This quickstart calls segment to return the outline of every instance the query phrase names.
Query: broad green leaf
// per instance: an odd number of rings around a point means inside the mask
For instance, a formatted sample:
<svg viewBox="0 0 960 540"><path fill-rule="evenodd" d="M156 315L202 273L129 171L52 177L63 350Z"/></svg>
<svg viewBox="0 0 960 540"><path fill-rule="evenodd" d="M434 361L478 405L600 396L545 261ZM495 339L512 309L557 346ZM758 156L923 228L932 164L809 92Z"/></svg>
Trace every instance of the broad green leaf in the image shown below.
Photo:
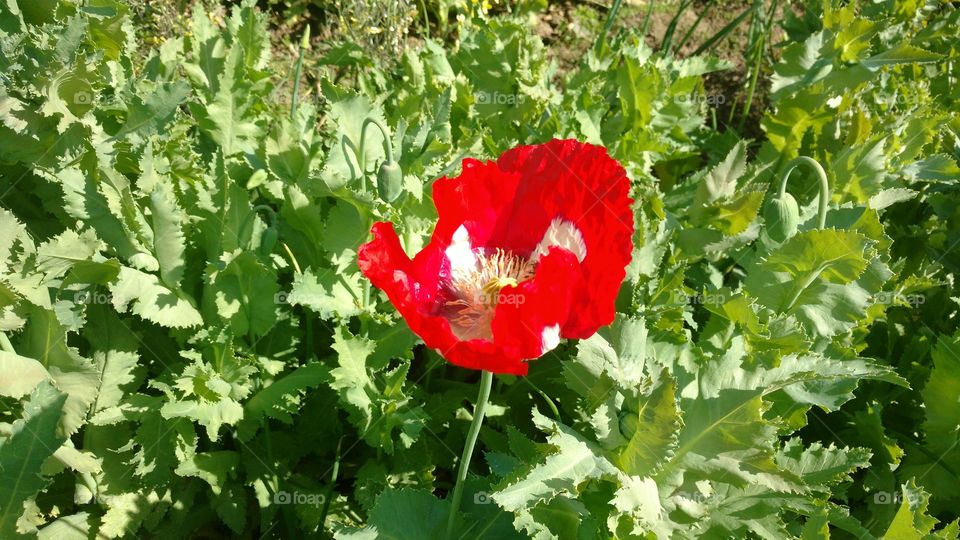
<svg viewBox="0 0 960 540"><path fill-rule="evenodd" d="M91 452L79 450L75 448L69 442L55 450L53 456L54 460L48 460L44 467L44 473L52 476L62 470L64 466L83 474L93 474L101 471L102 463L102 459Z"/></svg>
<svg viewBox="0 0 960 540"><path fill-rule="evenodd" d="M191 476L199 478L207 482L213 494L218 496L226 484L229 476L233 475L239 464L240 458L238 452L228 451L201 452L182 460L174 472L181 476Z"/></svg>
<svg viewBox="0 0 960 540"><path fill-rule="evenodd" d="M19 399L30 392L42 381L49 379L49 375L43 365L36 360L0 350L0 371L3 375L0 379L0 395Z"/></svg>
<svg viewBox="0 0 960 540"><path fill-rule="evenodd" d="M278 293L277 277L272 270L262 263L252 251L245 251L231 255L224 255L220 261L225 264L225 268L214 275L211 284L204 293L204 310L208 320L217 317L229 322L235 335L247 335L259 337L267 334L277 320L275 309L282 297Z"/></svg>
<svg viewBox="0 0 960 540"><path fill-rule="evenodd" d="M46 487L50 480L40 475L42 465L66 439L59 434L58 424L66 396L47 383L41 383L34 389L24 407L22 417L13 423L7 436L0 439L0 535L6 538L18 538L16 523L24 510L24 502Z"/></svg>
<svg viewBox="0 0 960 540"><path fill-rule="evenodd" d="M869 240L858 232L827 229L806 231L796 235L749 269L745 282L745 288L760 304L779 313L793 314L798 317L808 331L815 335L830 336L850 328L863 315L870 297L869 293L855 282L868 266L867 253Z"/></svg>
<svg viewBox="0 0 960 540"><path fill-rule="evenodd" d="M553 449L541 463L527 465L496 486L496 492L490 495L496 503L508 511L515 511L533 507L539 504L548 502L561 493L576 495L578 491L578 486L588 479L615 474L617 469L595 448L569 427L542 416L538 411L534 410L534 421L540 429L548 433L548 443Z"/></svg>
<svg viewBox="0 0 960 540"><path fill-rule="evenodd" d="M127 324L105 305L91 306L88 312L88 323L83 333L88 342L92 344L92 359L100 375L100 381L97 396L90 411L94 414L119 404L127 392L136 388L143 375L138 350L141 345L140 340Z"/></svg>
<svg viewBox="0 0 960 540"><path fill-rule="evenodd" d="M629 519L634 524L627 534L640 535L649 530L661 520L663 510L657 484L650 478L635 476L626 476L621 478L621 484L610 503L620 515Z"/></svg>
<svg viewBox="0 0 960 540"><path fill-rule="evenodd" d="M871 69L876 69L882 66L900 64L920 64L936 62L942 59L942 55L930 52L906 43L903 43L891 49L875 55L861 61L861 64Z"/></svg>
<svg viewBox="0 0 960 540"><path fill-rule="evenodd" d="M892 523L888 527L883 538L900 539L920 539L927 538L929 534L937 523L937 519L928 515L927 510L929 503L929 495L916 485L912 479L908 483L902 484L900 493L902 501Z"/></svg>
<svg viewBox="0 0 960 540"><path fill-rule="evenodd" d="M88 540L90 532L93 528L92 521L92 516L86 512L80 512L78 513L58 518L39 530L38 537L41 540Z"/></svg>
<svg viewBox="0 0 960 540"><path fill-rule="evenodd" d="M147 136L161 132L165 126L169 124L178 109L188 96L189 88L184 82L179 81L175 83L167 83L160 86L152 93L143 98L136 96L128 103L128 113L125 122L113 137L117 138L126 137L134 133Z"/></svg>
<svg viewBox="0 0 960 540"><path fill-rule="evenodd" d="M292 292L285 296L285 300L292 305L302 305L319 314L322 319L346 318L360 313L361 293L362 288L360 276L356 273L344 273L336 272L330 269L321 269L318 274L308 269L294 281Z"/></svg>
<svg viewBox="0 0 960 540"><path fill-rule="evenodd" d="M153 234L153 245L154 253L159 264L160 278L164 285L174 290L178 290L183 277L184 267L185 237L182 229L184 217L170 186L162 181L155 185L154 190L150 195L150 205Z"/></svg>
<svg viewBox="0 0 960 540"><path fill-rule="evenodd" d="M428 538L439 538L445 535L447 519L450 509L449 503L438 499L427 491L407 489L387 489L377 499L376 503L368 518L368 528L362 529L344 527L334 535L339 540L371 540L377 538L387 538L395 540L420 540Z"/></svg>
<svg viewBox="0 0 960 540"><path fill-rule="evenodd" d="M117 281L110 286L113 307L120 313L129 311L147 320L166 327L177 328L186 328L202 324L203 320L192 301L164 286L156 276L128 267L122 267Z"/></svg>
<svg viewBox="0 0 960 540"><path fill-rule="evenodd" d="M872 196L880 192L885 185L886 176L884 164L884 150L886 143L886 138L878 138L863 144L858 144L844 149L831 160L829 169L833 174L833 189L848 195L854 201L858 203L865 203Z"/></svg>
<svg viewBox="0 0 960 540"><path fill-rule="evenodd" d="M904 168L904 172L911 180L918 181L943 182L954 183L960 180L960 170L953 158L945 154L936 154L915 162Z"/></svg>
<svg viewBox="0 0 960 540"><path fill-rule="evenodd" d="M75 348L68 345L67 341L68 337L66 329L62 326L53 312L32 307L26 329L17 350L23 355L38 360L45 368L56 387L68 395L63 408L61 423L64 433L70 435L76 432L85 421L89 409L96 398L100 380L97 368L90 360L81 356Z"/></svg>
<svg viewBox="0 0 960 540"><path fill-rule="evenodd" d="M677 444L678 436L682 423L677 405L675 391L675 382L668 376L661 379L661 384L649 395L641 398L637 414L636 427L626 446L621 450L617 464L629 475L644 476L656 470L659 464L669 459Z"/></svg>
<svg viewBox="0 0 960 540"><path fill-rule="evenodd" d="M830 446L824 446L817 442L805 448L800 439L792 438L777 452L776 459L778 466L795 474L811 489L830 494L830 486L850 479L850 475L858 469L869 467L871 454L868 449Z"/></svg>
<svg viewBox="0 0 960 540"><path fill-rule="evenodd" d="M589 537L597 532L596 523L592 523L589 511L581 501L560 495L547 502L531 508L522 509L516 512L513 522L514 528L525 533L527 538L541 539L546 538L581 537Z"/></svg>
<svg viewBox="0 0 960 540"><path fill-rule="evenodd" d="M244 66L244 51L238 44L230 47L226 57L224 71L220 74L218 88L213 98L206 106L195 106L191 108L198 119L198 126L220 146L225 156L231 156L240 152L253 152L256 147L256 141L262 134L262 129L251 117L255 93L251 91L251 84L245 79Z"/></svg>
<svg viewBox="0 0 960 540"><path fill-rule="evenodd" d="M259 70L265 68L270 58L270 35L268 25L268 14L255 8L256 3L248 0L238 6L234 6L229 20L228 27L235 43L239 44L243 49L245 66L251 70Z"/></svg>
<svg viewBox="0 0 960 540"><path fill-rule="evenodd" d="M844 25L837 34L834 43L834 47L840 54L840 60L846 62L856 62L861 58L863 53L869 50L870 42L871 38L877 33L879 29L875 23L867 19L857 18Z"/></svg>
<svg viewBox="0 0 960 540"><path fill-rule="evenodd" d="M316 363L311 363L299 367L290 373L285 375L252 396L244 405L247 417L258 418L265 416L281 420L286 423L292 423L293 418L291 414L296 412L301 403L300 395L306 390L328 381L330 377L330 370L322 364Z"/></svg>
<svg viewBox="0 0 960 540"><path fill-rule="evenodd" d="M116 495L111 495L105 498L107 508L101 519L101 523L97 532L100 537L111 538L121 538L136 534L150 506L146 496L137 493L124 493Z"/></svg>
<svg viewBox="0 0 960 540"><path fill-rule="evenodd" d="M349 414L351 421L360 432L364 440L372 446L393 454L396 448L395 439L403 448L409 448L417 439L425 423L426 414L419 405L415 404L401 391L410 365L406 362L394 369L375 376L373 372L383 368L372 366L369 358L376 347L375 343L365 338L352 336L341 326L334 336L333 348L337 353L338 366L330 371L330 387L339 393L340 402Z"/></svg>
<svg viewBox="0 0 960 540"><path fill-rule="evenodd" d="M730 198L735 194L737 187L737 182L746 170L746 144L740 140L723 160L713 168L699 185L697 190L696 199L699 204L708 205L720 199Z"/></svg>

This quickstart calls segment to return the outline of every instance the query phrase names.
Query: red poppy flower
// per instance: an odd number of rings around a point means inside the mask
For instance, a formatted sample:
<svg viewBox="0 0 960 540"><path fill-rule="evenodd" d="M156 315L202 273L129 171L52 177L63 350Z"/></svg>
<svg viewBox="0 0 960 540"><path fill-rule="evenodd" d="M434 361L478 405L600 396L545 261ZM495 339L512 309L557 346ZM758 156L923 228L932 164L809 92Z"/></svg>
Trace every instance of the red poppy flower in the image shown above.
<svg viewBox="0 0 960 540"><path fill-rule="evenodd" d="M460 177L436 179L432 189L439 218L429 244L412 259L405 254L393 226L383 221L372 225L372 240L359 248L359 269L387 296L417 335L455 365L500 373L527 374L527 360L534 359L558 345L560 338L587 338L614 319L614 303L632 253L633 220L628 180L622 167L603 148L570 140L553 140L545 144L518 147L504 153L495 163L464 159Z"/></svg>

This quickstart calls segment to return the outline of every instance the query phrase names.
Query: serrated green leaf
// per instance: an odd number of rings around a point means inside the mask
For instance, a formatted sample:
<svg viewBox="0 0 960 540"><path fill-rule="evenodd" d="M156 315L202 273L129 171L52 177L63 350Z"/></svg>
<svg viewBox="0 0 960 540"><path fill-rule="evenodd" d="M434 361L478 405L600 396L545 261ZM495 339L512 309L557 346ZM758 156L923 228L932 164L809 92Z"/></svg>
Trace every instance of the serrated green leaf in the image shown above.
<svg viewBox="0 0 960 540"><path fill-rule="evenodd" d="M358 314L360 310L360 295L361 287L359 274L353 273L340 273L325 269L316 274L312 270L308 269L294 281L293 288L285 300L293 305L302 305L309 308L319 314L322 319L345 318Z"/></svg>
<svg viewBox="0 0 960 540"><path fill-rule="evenodd" d="M157 276L127 267L121 267L117 281L110 286L113 307L120 313L129 311L145 319L165 327L185 328L199 325L203 323L202 317L191 301L182 297L162 284Z"/></svg>
<svg viewBox="0 0 960 540"><path fill-rule="evenodd" d="M942 59L942 55L930 52L906 43L903 43L891 49L875 55L861 61L861 64L871 69L876 69L883 66L908 63L911 64L921 64L935 62Z"/></svg>
<svg viewBox="0 0 960 540"><path fill-rule="evenodd" d="M534 420L540 429L548 432L548 442L554 449L543 462L525 466L521 471L506 479L495 487L496 491L491 496L495 502L508 511L516 511L548 502L560 493L577 494L577 486L588 479L616 473L616 469L597 449L593 448L580 436L567 426L547 419L534 410Z"/></svg>
<svg viewBox="0 0 960 540"><path fill-rule="evenodd" d="M427 491L406 489L387 489L378 498L368 520L368 528L360 529L344 527L336 533L335 537L339 540L365 540L377 538L388 538L396 540L419 540L427 538L438 538L445 535L447 518L450 511L449 503L439 500Z"/></svg>
<svg viewBox="0 0 960 540"><path fill-rule="evenodd" d="M669 458L678 441L678 434L682 425L675 394L676 389L674 380L666 376L658 387L648 396L641 397L640 404L637 410L637 427L626 445L620 452L617 463L629 476L645 476L655 469L659 463Z"/></svg>
<svg viewBox="0 0 960 540"><path fill-rule="evenodd" d="M85 421L89 409L96 397L100 379L95 365L89 360L81 356L76 349L67 345L67 332L52 311L31 308L28 324L17 350L24 355L36 359L45 367L56 387L67 394L67 399L63 407L62 428L66 434L71 435L76 432Z"/></svg>
<svg viewBox="0 0 960 540"><path fill-rule="evenodd" d="M23 503L30 497L35 495L48 484L49 480L40 474L43 463L61 446L65 438L58 434L58 423L67 396L61 393L48 383L41 383L32 392L24 407L22 417L11 426L9 435L0 439L0 535L6 538L17 538L16 522L24 511Z"/></svg>
<svg viewBox="0 0 960 540"><path fill-rule="evenodd" d="M0 380L0 395L19 399L30 392L42 381L50 379L45 367L36 360L0 350L0 373L4 374Z"/></svg>

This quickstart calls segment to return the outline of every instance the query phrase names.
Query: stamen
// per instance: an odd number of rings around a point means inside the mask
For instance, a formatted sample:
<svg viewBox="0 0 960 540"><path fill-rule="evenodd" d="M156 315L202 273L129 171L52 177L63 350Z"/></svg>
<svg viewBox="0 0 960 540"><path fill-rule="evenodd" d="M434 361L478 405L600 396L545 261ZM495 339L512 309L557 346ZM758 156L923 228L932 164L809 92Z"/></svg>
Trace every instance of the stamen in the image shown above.
<svg viewBox="0 0 960 540"><path fill-rule="evenodd" d="M471 267L466 265L451 268L450 291L456 298L446 302L444 306L452 311L449 317L453 331L461 339L492 339L491 325L496 306L501 300L500 290L509 286L517 286L534 275L535 264L527 259L501 249L497 249L488 255L481 250L474 253L476 264Z"/></svg>

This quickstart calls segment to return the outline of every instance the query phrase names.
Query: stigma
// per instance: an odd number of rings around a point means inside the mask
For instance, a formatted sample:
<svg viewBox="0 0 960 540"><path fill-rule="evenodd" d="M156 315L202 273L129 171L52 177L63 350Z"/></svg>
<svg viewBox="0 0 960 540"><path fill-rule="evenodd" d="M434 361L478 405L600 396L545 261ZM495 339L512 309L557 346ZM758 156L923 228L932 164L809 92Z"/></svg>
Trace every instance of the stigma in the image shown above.
<svg viewBox="0 0 960 540"><path fill-rule="evenodd" d="M483 249L471 250L473 265L452 265L448 287L451 298L443 304L453 332L460 340L477 339L492 339L492 321L498 303L521 301L513 295L505 295L500 291L507 287L515 287L534 276L536 264L529 259L502 249L487 250Z"/></svg>
<svg viewBox="0 0 960 540"><path fill-rule="evenodd" d="M573 253L582 263L588 251L582 234L575 224L561 218L555 218L546 229L541 240L530 253L525 255L503 249L473 248L467 229L462 224L452 235L450 244L445 248L445 255L449 263L449 275L446 280L445 297L440 308L442 315L450 322L451 330L459 340L481 339L492 340L492 324L497 305L505 303L519 304L526 300L521 294L505 294L501 291L508 287L516 287L525 281L534 277L538 261L556 246ZM543 342L545 351L555 347L559 339L557 329L549 329L552 333L544 333Z"/></svg>

